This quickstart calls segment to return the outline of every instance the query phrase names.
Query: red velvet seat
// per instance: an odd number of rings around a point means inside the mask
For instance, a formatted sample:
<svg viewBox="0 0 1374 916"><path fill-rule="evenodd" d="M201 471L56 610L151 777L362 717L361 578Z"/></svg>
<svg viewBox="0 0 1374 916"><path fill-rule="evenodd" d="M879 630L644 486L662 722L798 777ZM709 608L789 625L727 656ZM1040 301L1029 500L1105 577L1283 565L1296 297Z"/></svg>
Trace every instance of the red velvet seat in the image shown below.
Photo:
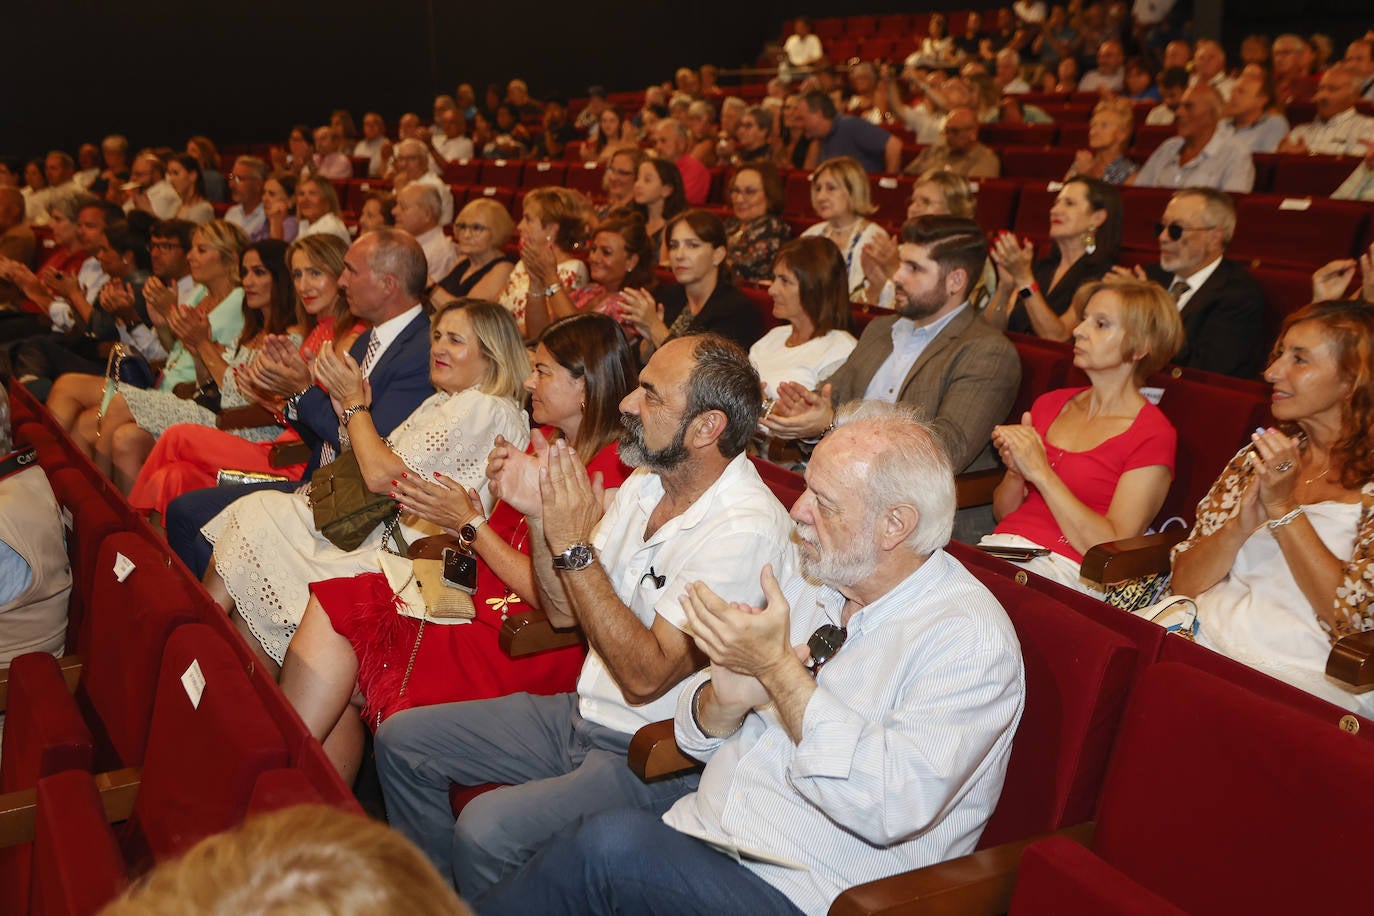
<svg viewBox="0 0 1374 916"><path fill-rule="evenodd" d="M468 160L451 160L442 172L442 180L449 185L455 184L470 185L478 182L481 169L481 161L474 159Z"/></svg>
<svg viewBox="0 0 1374 916"><path fill-rule="evenodd" d="M1366 911L1369 896L1363 882L1342 877L1340 865L1362 850L1366 824L1374 814L1374 796L1360 789L1374 780L1374 752L1366 743L1232 683L1186 666L1161 662L1146 672L1131 699L1104 782L1091 851L1069 848L1063 841L1034 844L1038 853L1023 860L1011 914L1127 912L1213 914L1254 913L1329 913Z"/></svg>
<svg viewBox="0 0 1374 916"><path fill-rule="evenodd" d="M1268 338L1275 339L1283 320L1290 314L1310 303L1311 299L1311 271L1260 266L1251 268L1250 272L1264 291L1266 303L1266 324L1271 332Z"/></svg>
<svg viewBox="0 0 1374 916"><path fill-rule="evenodd" d="M73 582L68 614L67 651L78 654L88 647L84 626L93 598L93 587L104 578L97 575L98 551L107 536L127 528L126 521L115 507L91 485L87 477L78 468L60 467L48 476L66 525L69 517L67 549L70 562Z"/></svg>
<svg viewBox="0 0 1374 916"><path fill-rule="evenodd" d="M1229 253L1236 259L1260 259L1271 265L1296 264L1313 269L1332 259L1357 256L1356 245L1368 229L1371 208L1366 203L1315 198L1291 198L1278 195L1251 194L1237 199L1237 229Z"/></svg>
<svg viewBox="0 0 1374 916"><path fill-rule="evenodd" d="M981 179L974 183L976 190L975 219L986 233L994 233L1000 229L1007 229L1012 226L1014 214L1017 207L1020 190L1020 183L1004 179Z"/></svg>
<svg viewBox="0 0 1374 916"><path fill-rule="evenodd" d="M599 197L602 193L602 186L604 167L600 162L570 163L566 173L565 183L567 187L580 191L592 197Z"/></svg>
<svg viewBox="0 0 1374 916"><path fill-rule="evenodd" d="M526 189L548 186L562 186L569 166L561 162L536 162L527 164L521 178L521 186Z"/></svg>
<svg viewBox="0 0 1374 916"><path fill-rule="evenodd" d="M877 212L870 217L876 221L894 223L899 225L905 221L908 204L914 179L909 177L885 176L874 176L871 182L872 203L877 207Z"/></svg>
<svg viewBox="0 0 1374 916"><path fill-rule="evenodd" d="M795 170L787 175L785 182L784 214L790 217L802 217L810 219L814 219L811 203L811 186L809 173L801 170Z"/></svg>
<svg viewBox="0 0 1374 916"><path fill-rule="evenodd" d="M1012 124L990 123L981 125L979 129L979 138L982 143L990 145L1025 147L1045 147L1055 143L1058 127L1054 124Z"/></svg>
<svg viewBox="0 0 1374 916"><path fill-rule="evenodd" d="M68 771L45 778L38 783L36 799L34 853L31 880L32 895L28 912L33 916L93 916L124 889L127 882L121 853L107 824L96 787L86 772Z"/></svg>
<svg viewBox="0 0 1374 916"><path fill-rule="evenodd" d="M526 165L523 161L515 160L495 159L497 160L483 160L481 164L479 180L471 183L504 188L514 188L522 186L521 177Z"/></svg>
<svg viewBox="0 0 1374 916"><path fill-rule="evenodd" d="M1007 417L1006 423L1020 423L1023 413L1029 410L1035 399L1046 392L1063 387L1073 359L1071 346L1063 343L1050 341L1030 335L1008 332L1008 336L1015 347L1021 363L1021 380L1016 398Z"/></svg>

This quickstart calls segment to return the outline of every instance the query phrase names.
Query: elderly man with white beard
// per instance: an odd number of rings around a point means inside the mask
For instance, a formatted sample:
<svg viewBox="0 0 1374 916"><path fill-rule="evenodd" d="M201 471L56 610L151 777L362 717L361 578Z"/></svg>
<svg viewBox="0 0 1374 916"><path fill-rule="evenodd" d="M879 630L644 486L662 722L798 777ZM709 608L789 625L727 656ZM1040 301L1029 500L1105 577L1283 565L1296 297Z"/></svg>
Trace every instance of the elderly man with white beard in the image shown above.
<svg viewBox="0 0 1374 916"><path fill-rule="evenodd" d="M661 819L638 808L601 814L561 837L477 904L484 915L527 913L823 913L846 887L971 852L997 801L1024 700L1024 673L1014 628L993 596L942 548L949 538L955 505L952 467L932 434L904 407L869 401L840 411L836 430L820 442L806 471L807 489L790 511L803 544L803 572L779 583L768 566L761 573L765 607L726 601L698 582L682 598L695 643L711 661L680 694L674 723L681 749L707 763L697 790L679 800Z"/></svg>

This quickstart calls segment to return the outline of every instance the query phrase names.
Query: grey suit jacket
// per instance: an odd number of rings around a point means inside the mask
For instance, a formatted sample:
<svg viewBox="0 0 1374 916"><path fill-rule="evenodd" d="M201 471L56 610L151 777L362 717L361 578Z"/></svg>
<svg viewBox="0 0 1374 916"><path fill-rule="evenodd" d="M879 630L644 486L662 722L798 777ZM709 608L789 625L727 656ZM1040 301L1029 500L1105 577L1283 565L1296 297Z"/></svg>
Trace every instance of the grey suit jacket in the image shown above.
<svg viewBox="0 0 1374 916"><path fill-rule="evenodd" d="M1016 396L1021 376L1020 360L1012 343L999 331L983 320L968 306L934 338L908 370L898 394L899 402L913 407L930 424L946 450L956 473L966 470L980 470L996 466L996 456L989 439L994 426L1004 422ZM878 318L869 324L848 360L827 381L832 387L832 405L838 407L850 401L862 399L872 378L892 352L891 330L898 317Z"/></svg>

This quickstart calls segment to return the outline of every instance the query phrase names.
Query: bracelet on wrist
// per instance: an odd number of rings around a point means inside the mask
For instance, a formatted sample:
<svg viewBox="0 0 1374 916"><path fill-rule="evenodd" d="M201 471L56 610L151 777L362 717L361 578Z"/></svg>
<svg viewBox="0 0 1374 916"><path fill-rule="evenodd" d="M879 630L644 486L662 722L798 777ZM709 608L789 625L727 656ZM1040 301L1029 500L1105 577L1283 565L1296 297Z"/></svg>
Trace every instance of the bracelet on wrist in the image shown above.
<svg viewBox="0 0 1374 916"><path fill-rule="evenodd" d="M370 407L365 404L358 404L344 410L340 416L340 427L347 428L351 419L359 412L370 412Z"/></svg>
<svg viewBox="0 0 1374 916"><path fill-rule="evenodd" d="M1272 531L1287 526L1301 515L1305 514L1303 505L1299 505L1279 518L1266 521L1266 526Z"/></svg>

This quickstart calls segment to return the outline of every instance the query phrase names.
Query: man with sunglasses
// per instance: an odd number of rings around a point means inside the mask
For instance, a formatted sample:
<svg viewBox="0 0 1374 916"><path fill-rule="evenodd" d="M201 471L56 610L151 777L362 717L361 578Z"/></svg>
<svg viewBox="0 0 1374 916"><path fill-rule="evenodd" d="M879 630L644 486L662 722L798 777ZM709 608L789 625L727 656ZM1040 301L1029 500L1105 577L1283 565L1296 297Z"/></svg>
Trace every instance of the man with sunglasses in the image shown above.
<svg viewBox="0 0 1374 916"><path fill-rule="evenodd" d="M1174 364L1244 378L1257 378L1264 365L1268 350L1265 327L1265 296L1259 284L1239 262L1225 259L1223 254L1236 229L1236 210L1229 194L1206 187L1181 189L1172 196L1155 230L1160 249L1159 263L1133 272L1137 278L1153 281L1169 292L1179 307L1185 331L1185 344L1174 360ZM1116 267L1113 273L1130 276L1132 272Z"/></svg>
<svg viewBox="0 0 1374 916"><path fill-rule="evenodd" d="M835 430L819 443L807 469L807 489L790 511L803 544L803 574L775 578L769 567L760 574L767 602L760 608L727 601L699 582L683 596L687 624L711 665L691 679L676 704L675 733L682 750L707 762L697 791L680 799L661 820L646 810L620 810L589 819L575 832L558 838L517 877L499 886L480 905L482 913L741 912L755 915L821 913L847 887L969 853L997 802L1024 702L1024 674L1017 637L1001 605L968 571L941 550L952 530L955 496L952 468L935 436L907 408L871 401L842 410Z"/></svg>
<svg viewBox="0 0 1374 916"><path fill-rule="evenodd" d="M691 583L703 580L731 600L756 603L763 599L756 570L770 563L786 577L796 562L787 515L744 453L761 411L759 378L741 347L717 335L691 335L666 342L640 371L638 387L619 404L625 429L619 444L621 460L638 469L605 500L566 441L549 446L536 434L530 456L498 440L487 467L496 492L528 519L531 557L543 608L554 627L581 626L590 649L575 692L554 696L523 695L405 710L386 720L376 734L377 760L391 825L413 840L473 902L520 867L557 835L586 816L623 807L662 812L697 783L695 774L645 785L625 763L629 744L639 727L671 716L688 677L704 661L693 647L680 598ZM449 801L450 782L469 786L495 782L506 786L469 802L455 825Z"/></svg>

